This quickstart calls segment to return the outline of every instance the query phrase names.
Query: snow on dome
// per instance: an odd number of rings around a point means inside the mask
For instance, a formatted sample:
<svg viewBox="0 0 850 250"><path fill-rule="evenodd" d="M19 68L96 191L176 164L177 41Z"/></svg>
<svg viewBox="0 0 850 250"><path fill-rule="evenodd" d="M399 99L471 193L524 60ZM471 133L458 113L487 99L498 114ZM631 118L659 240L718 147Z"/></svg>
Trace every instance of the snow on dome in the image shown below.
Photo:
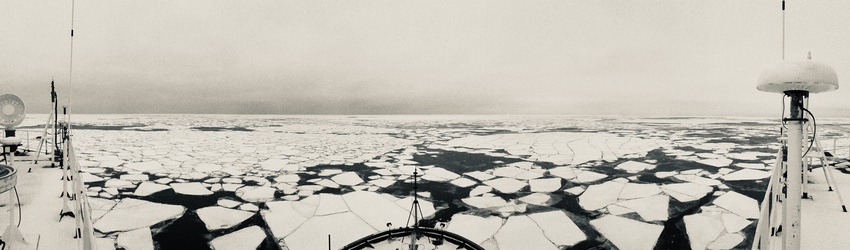
<svg viewBox="0 0 850 250"><path fill-rule="evenodd" d="M813 93L825 92L835 90L839 88L837 75L833 68L826 64L821 62L808 60L802 61L784 61L770 67L763 71L759 77L758 82L757 89L766 92L782 93L786 91L805 91Z"/></svg>

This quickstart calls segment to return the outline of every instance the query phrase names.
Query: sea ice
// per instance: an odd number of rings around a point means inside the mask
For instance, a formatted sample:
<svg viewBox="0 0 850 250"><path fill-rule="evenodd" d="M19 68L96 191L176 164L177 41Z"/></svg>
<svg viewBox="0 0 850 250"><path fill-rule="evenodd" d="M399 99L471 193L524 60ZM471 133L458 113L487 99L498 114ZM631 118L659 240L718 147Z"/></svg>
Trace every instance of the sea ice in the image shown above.
<svg viewBox="0 0 850 250"><path fill-rule="evenodd" d="M145 227L118 234L116 241L116 247L125 249L126 250L153 250L154 246L151 231L149 227Z"/></svg>
<svg viewBox="0 0 850 250"><path fill-rule="evenodd" d="M234 208L243 203L229 199L220 199L217 201L217 205L227 208Z"/></svg>
<svg viewBox="0 0 850 250"><path fill-rule="evenodd" d="M539 227L543 230L546 237L558 246L571 246L586 239L586 235L581 230L563 211L556 210L554 211L530 214L528 217L535 221Z"/></svg>
<svg viewBox="0 0 850 250"><path fill-rule="evenodd" d="M293 201L274 201L265 203L270 209L261 211L261 214L275 238L280 239L286 237L308 219L296 210L293 206Z"/></svg>
<svg viewBox="0 0 850 250"><path fill-rule="evenodd" d="M618 202L615 204L630 209L636 212L646 221L666 221L668 218L668 213L669 197L665 195L656 195L654 196Z"/></svg>
<svg viewBox="0 0 850 250"><path fill-rule="evenodd" d="M315 216L306 221L297 228L299 229L283 239L289 249L297 250L302 249L315 249L319 246L326 246L328 243L327 235L331 235L331 248L338 249L358 239L366 236L377 231L352 212L339 213L323 216ZM380 230L386 230L386 221L381 225ZM396 226L399 224L392 224Z"/></svg>
<svg viewBox="0 0 850 250"><path fill-rule="evenodd" d="M492 187L483 185L482 186L478 186L474 188L470 191L469 196L472 197L479 196L485 193L491 192L493 189Z"/></svg>
<svg viewBox="0 0 850 250"><path fill-rule="evenodd" d="M741 230L752 223L750 221L732 213L723 213L721 217L724 225L727 232L732 233L737 232Z"/></svg>
<svg viewBox="0 0 850 250"><path fill-rule="evenodd" d="M763 163L736 163L735 165L742 168L757 169L765 169L765 164Z"/></svg>
<svg viewBox="0 0 850 250"><path fill-rule="evenodd" d="M335 182L341 185L348 186L354 186L364 182L356 173L352 172L344 172L346 173L339 174L332 177L331 179Z"/></svg>
<svg viewBox="0 0 850 250"><path fill-rule="evenodd" d="M520 201L530 204L544 206L551 198L548 194L538 193L533 193L526 196L519 198Z"/></svg>
<svg viewBox="0 0 850 250"><path fill-rule="evenodd" d="M171 183L170 185L173 190L177 193L187 195L191 195L202 196L214 194L200 183L196 182L189 182L187 183Z"/></svg>
<svg viewBox="0 0 850 250"><path fill-rule="evenodd" d="M185 212L185 208L178 205L171 205L155 203L131 198L126 198L121 201L111 210L94 223L94 228L98 231L104 233L121 232L150 226L163 221L178 218ZM148 213L148 211L156 211L156 213Z"/></svg>
<svg viewBox="0 0 850 250"><path fill-rule="evenodd" d="M331 214L345 212L349 210L343 199L342 196L329 194L319 194L320 202L316 210L315 215L318 216Z"/></svg>
<svg viewBox="0 0 850 250"><path fill-rule="evenodd" d="M449 182L452 184L459 187L464 188L472 186L476 184L476 182L472 180L465 178L458 178L451 181Z"/></svg>
<svg viewBox="0 0 850 250"><path fill-rule="evenodd" d="M725 194L715 199L712 203L740 216L747 219L755 219L759 218L759 209L758 202L754 199L733 191L730 191Z"/></svg>
<svg viewBox="0 0 850 250"><path fill-rule="evenodd" d="M727 181L747 180L751 180L762 179L770 177L771 173L766 171L757 170L751 169L743 169L726 175L720 178Z"/></svg>
<svg viewBox="0 0 850 250"><path fill-rule="evenodd" d="M553 192L561 188L561 178L548 178L544 179L535 179L529 181L530 189L533 192Z"/></svg>
<svg viewBox="0 0 850 250"><path fill-rule="evenodd" d="M126 180L114 179L110 179L105 182L104 187L111 188L118 188L122 189L135 187L135 185L131 182Z"/></svg>
<svg viewBox="0 0 850 250"><path fill-rule="evenodd" d="M255 214L254 213L217 206L208 207L197 209L196 212L200 219L209 231L230 228L246 220Z"/></svg>
<svg viewBox="0 0 850 250"><path fill-rule="evenodd" d="M471 171L473 172L468 172L464 173L464 174L480 181L485 181L496 177L492 175L484 172L478 171Z"/></svg>
<svg viewBox="0 0 850 250"><path fill-rule="evenodd" d="M694 214L690 215L684 216L684 222L690 241L691 249L699 250L704 249L713 241L715 241L720 234L724 231L724 227L721 222L713 218L703 214Z"/></svg>
<svg viewBox="0 0 850 250"><path fill-rule="evenodd" d="M159 162L155 161L147 161L145 162L140 162L125 164L124 167L139 171L145 172L149 172L163 168L163 167Z"/></svg>
<svg viewBox="0 0 850 250"><path fill-rule="evenodd" d="M558 167L550 169L549 170L549 174L552 175L568 180L569 180L573 179L577 177L575 169L570 167Z"/></svg>
<svg viewBox="0 0 850 250"><path fill-rule="evenodd" d="M660 234L663 229L663 226L641 222L613 215L607 215L597 219L590 221L590 224L606 238L612 242L616 247L622 250L640 250L653 249L658 240Z"/></svg>
<svg viewBox="0 0 850 250"><path fill-rule="evenodd" d="M256 249L266 237L266 235L262 228L258 226L250 226L225 235L221 236L210 241L212 248L216 250L249 250Z"/></svg>
<svg viewBox="0 0 850 250"><path fill-rule="evenodd" d="M492 197L474 197L466 198L462 199L462 202L474 207L483 209L488 208L501 207L507 205L507 201L499 197L494 196Z"/></svg>
<svg viewBox="0 0 850 250"><path fill-rule="evenodd" d="M615 181L609 181L601 184L589 186L579 198L579 205L586 210L591 211L603 208L604 207L617 201L620 192L625 185L626 184Z"/></svg>
<svg viewBox="0 0 850 250"><path fill-rule="evenodd" d="M423 199L418 199L420 206L421 212L420 217L425 218L433 216L437 212L433 205L433 203L427 200ZM398 206L403 208L409 213L413 203L413 197L408 197L401 199L394 201Z"/></svg>
<svg viewBox="0 0 850 250"><path fill-rule="evenodd" d="M409 215L407 211L381 195L373 192L356 191L342 195L346 203L351 211L361 218L375 229L382 229L386 228L386 223L391 222L395 225L403 225Z"/></svg>
<svg viewBox="0 0 850 250"><path fill-rule="evenodd" d="M614 168L619 169L625 171L629 173L638 173L638 172L646 170L655 168L655 166L653 165L640 162L632 161L628 161L620 164L616 167Z"/></svg>
<svg viewBox="0 0 850 250"><path fill-rule="evenodd" d="M674 177L679 180L684 181L710 186L715 186L723 184L720 181L699 176L694 175L680 174L679 175L675 175Z"/></svg>
<svg viewBox="0 0 850 250"><path fill-rule="evenodd" d="M460 175L442 168L438 167L434 167L425 171L424 172L422 178L427 180L434 181L443 182L452 180L456 179L460 177Z"/></svg>
<svg viewBox="0 0 850 250"><path fill-rule="evenodd" d="M288 165L289 161L280 159L269 159L267 160L259 163L263 169L273 171L280 171L284 166Z"/></svg>
<svg viewBox="0 0 850 250"><path fill-rule="evenodd" d="M655 184L626 183L619 195L618 199L631 199L647 197L660 193L661 189Z"/></svg>
<svg viewBox="0 0 850 250"><path fill-rule="evenodd" d="M720 157L720 158L711 159L707 159L696 161L700 163L711 166L718 167L725 167L730 165L733 161L733 160L724 157Z"/></svg>
<svg viewBox="0 0 850 250"><path fill-rule="evenodd" d="M565 192L569 193L573 195L578 195L582 194L585 190L585 188L581 186L576 186L565 190Z"/></svg>
<svg viewBox="0 0 850 250"><path fill-rule="evenodd" d="M492 187L500 192L508 194L515 193L520 190L527 186L526 182L519 181L515 179L507 178L497 178L499 179L488 180L483 183Z"/></svg>
<svg viewBox="0 0 850 250"><path fill-rule="evenodd" d="M723 235L718 238L708 246L708 249L732 249L739 244L744 240L744 236L740 234L732 233L728 233Z"/></svg>
<svg viewBox="0 0 850 250"><path fill-rule="evenodd" d="M493 172L495 176L504 177L514 177L521 174L525 172L526 171L519 168L511 166L505 166L507 167L502 167L494 169L494 172Z"/></svg>
<svg viewBox="0 0 850 250"><path fill-rule="evenodd" d="M105 180L103 178L89 173L84 172L80 174L80 178L82 179L84 183L88 183L101 181Z"/></svg>
<svg viewBox="0 0 850 250"><path fill-rule="evenodd" d="M157 192L164 190L171 188L170 187L166 185L159 184L148 182L142 182L136 189L134 193L134 195L142 197L144 196L148 196Z"/></svg>
<svg viewBox="0 0 850 250"><path fill-rule="evenodd" d="M581 184L594 182L596 181L608 177L607 175L598 173L591 171L581 171L577 176L575 180L573 181L576 183L583 183Z"/></svg>
<svg viewBox="0 0 850 250"><path fill-rule="evenodd" d="M221 169L221 166L216 164L204 163L200 163L196 165L195 164L194 169L195 171L204 172L210 172L217 171Z"/></svg>
<svg viewBox="0 0 850 250"><path fill-rule="evenodd" d="M281 175L277 177L274 178L275 182L286 183L297 183L300 179L300 177L296 174L284 174L286 175ZM241 183L241 179L240 181L237 183Z"/></svg>
<svg viewBox="0 0 850 250"><path fill-rule="evenodd" d="M713 191L712 187L704 185L692 183L675 183L661 186L661 188L665 193L682 202L687 202L696 200L700 199L704 197L709 193Z"/></svg>
<svg viewBox="0 0 850 250"><path fill-rule="evenodd" d="M448 223L447 230L454 233L461 235L473 242L480 244L493 236L501 227L503 222L502 218L494 216L484 217L480 217L472 215L462 214L456 214L452 216L450 223Z"/></svg>
<svg viewBox="0 0 850 250"><path fill-rule="evenodd" d="M543 231L535 222L527 216L510 216L500 230L494 235L500 249L533 249L537 250L544 249L558 249L554 244L547 239Z"/></svg>

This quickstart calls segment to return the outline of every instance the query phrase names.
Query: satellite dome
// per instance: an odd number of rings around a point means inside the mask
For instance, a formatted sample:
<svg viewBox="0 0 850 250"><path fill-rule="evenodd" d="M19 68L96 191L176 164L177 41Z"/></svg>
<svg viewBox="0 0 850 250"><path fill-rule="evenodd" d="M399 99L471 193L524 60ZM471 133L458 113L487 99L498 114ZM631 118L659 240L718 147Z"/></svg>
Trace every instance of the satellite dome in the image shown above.
<svg viewBox="0 0 850 250"><path fill-rule="evenodd" d="M837 75L833 68L821 62L808 60L802 61L784 61L766 69L761 74L758 80L757 90L768 92L783 93L787 91L804 91L812 93L817 93L835 90L839 88Z"/></svg>

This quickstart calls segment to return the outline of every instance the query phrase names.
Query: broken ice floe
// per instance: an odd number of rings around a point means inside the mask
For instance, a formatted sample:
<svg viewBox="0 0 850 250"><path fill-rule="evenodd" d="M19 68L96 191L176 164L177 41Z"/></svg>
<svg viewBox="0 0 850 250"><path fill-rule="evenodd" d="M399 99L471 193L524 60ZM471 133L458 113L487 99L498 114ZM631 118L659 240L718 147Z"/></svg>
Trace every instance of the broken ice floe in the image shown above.
<svg viewBox="0 0 850 250"><path fill-rule="evenodd" d="M136 199L127 198L118 203L115 207L104 215L94 223L94 228L98 231L103 233L122 232L150 226L166 220L179 218L185 212L185 208L178 205L171 205L155 203ZM148 213L148 211L156 211L156 213Z"/></svg>
<svg viewBox="0 0 850 250"><path fill-rule="evenodd" d="M663 226L641 222L613 215L606 215L600 218L590 221L590 224L609 240L618 248L624 250L636 250L653 249L657 242L661 233Z"/></svg>
<svg viewBox="0 0 850 250"><path fill-rule="evenodd" d="M208 230L212 231L213 230L226 229L234 226L246 220L250 217L254 215L254 213L238 210L215 206L209 206L211 207L200 208L195 211Z"/></svg>

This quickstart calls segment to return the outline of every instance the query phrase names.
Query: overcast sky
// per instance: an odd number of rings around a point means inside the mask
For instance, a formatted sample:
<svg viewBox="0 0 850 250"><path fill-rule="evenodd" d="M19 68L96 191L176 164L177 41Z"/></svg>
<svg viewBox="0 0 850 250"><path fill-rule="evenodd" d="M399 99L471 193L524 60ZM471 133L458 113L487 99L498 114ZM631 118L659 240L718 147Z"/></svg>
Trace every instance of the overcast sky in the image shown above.
<svg viewBox="0 0 850 250"><path fill-rule="evenodd" d="M30 113L49 113L49 82L55 79L63 105L71 95L72 111L79 113L261 113L284 114L490 114L709 115L780 116L782 95L758 92L754 87L761 70L781 60L781 1L308 1L200 1L190 0L144 1L76 0L74 27L73 80L69 91L71 1L46 0L0 0L0 93L12 93L24 98ZM850 85L850 1L790 1L786 5L786 59L802 60L810 50L815 60L826 62L838 71L840 84ZM837 91L812 95L811 108L816 115L850 117L850 86Z"/></svg>

